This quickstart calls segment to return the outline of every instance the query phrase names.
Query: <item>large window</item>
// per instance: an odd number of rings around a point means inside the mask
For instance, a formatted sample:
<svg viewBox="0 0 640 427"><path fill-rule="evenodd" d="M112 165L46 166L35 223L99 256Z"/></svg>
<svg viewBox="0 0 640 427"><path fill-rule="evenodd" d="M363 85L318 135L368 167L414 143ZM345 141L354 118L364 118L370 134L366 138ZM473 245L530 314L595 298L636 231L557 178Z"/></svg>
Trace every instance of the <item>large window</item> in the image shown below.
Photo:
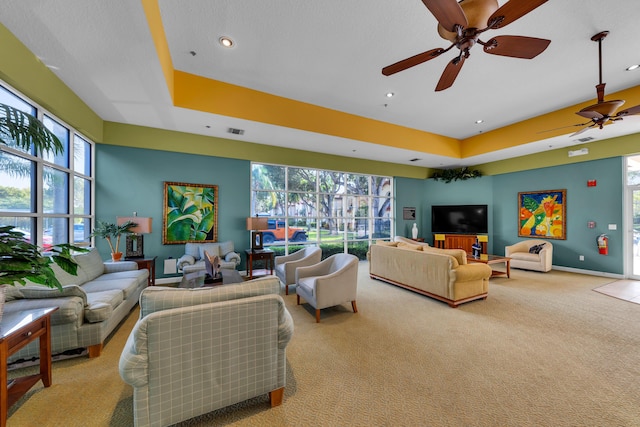
<svg viewBox="0 0 640 427"><path fill-rule="evenodd" d="M60 153L39 153L33 148L29 151L21 149L11 142L7 145L0 143L0 225L11 225L22 231L30 241L45 249L55 244L67 243L71 242L79 246L88 245L94 215L92 197L94 191L93 172L93 143L79 134L71 127L62 122L0 81L0 103L15 107L36 117L59 138L65 149Z"/></svg>
<svg viewBox="0 0 640 427"><path fill-rule="evenodd" d="M363 258L372 239L390 239L393 226L393 182L391 177L373 176L350 173L254 163L252 167L252 215L268 217L268 229L262 230L264 244L279 252L289 253L303 245L320 245L325 256L337 252L348 252Z"/></svg>

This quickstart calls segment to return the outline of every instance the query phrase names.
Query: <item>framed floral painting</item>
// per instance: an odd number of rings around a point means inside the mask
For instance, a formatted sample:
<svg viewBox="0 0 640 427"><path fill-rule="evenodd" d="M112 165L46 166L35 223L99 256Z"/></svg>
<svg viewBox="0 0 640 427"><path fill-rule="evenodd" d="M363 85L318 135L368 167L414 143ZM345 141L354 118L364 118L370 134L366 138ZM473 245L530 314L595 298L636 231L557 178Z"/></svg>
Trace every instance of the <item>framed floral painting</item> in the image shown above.
<svg viewBox="0 0 640 427"><path fill-rule="evenodd" d="M217 242L218 238L217 228L218 222L218 189L217 185L192 184L177 182L164 182L163 236L163 244L183 244L189 242Z"/></svg>
<svg viewBox="0 0 640 427"><path fill-rule="evenodd" d="M519 216L518 227L518 237L529 237L566 240L566 190L542 190L544 191L524 192L518 192L518 212Z"/></svg>

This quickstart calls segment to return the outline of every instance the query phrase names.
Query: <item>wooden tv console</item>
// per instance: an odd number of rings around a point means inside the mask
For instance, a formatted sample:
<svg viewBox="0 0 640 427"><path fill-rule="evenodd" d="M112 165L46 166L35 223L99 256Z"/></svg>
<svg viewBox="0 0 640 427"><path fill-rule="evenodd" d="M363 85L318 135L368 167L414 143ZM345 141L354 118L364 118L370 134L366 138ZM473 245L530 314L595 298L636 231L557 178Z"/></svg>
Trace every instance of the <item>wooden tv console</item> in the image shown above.
<svg viewBox="0 0 640 427"><path fill-rule="evenodd" d="M434 236L434 247L446 249L462 249L469 253L473 252L472 251L472 246L475 242L479 235L453 234L444 234L445 240L435 240L435 233ZM487 254L487 242L479 242L482 247L482 253Z"/></svg>

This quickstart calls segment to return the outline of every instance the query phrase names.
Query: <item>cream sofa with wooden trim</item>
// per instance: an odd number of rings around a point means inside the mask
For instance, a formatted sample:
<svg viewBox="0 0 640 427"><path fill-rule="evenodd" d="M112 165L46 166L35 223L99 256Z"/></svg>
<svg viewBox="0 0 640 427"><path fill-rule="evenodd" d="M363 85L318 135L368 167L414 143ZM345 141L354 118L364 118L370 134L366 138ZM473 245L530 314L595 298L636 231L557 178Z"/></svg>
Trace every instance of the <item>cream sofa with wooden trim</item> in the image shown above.
<svg viewBox="0 0 640 427"><path fill-rule="evenodd" d="M466 254L462 249L439 249L427 246L402 242L378 242L370 246L369 255L370 278L384 281L413 291L447 303L450 307L456 307L460 304L477 299L487 299L489 280L491 276L491 269L488 265L480 263L467 263Z"/></svg>
<svg viewBox="0 0 640 427"><path fill-rule="evenodd" d="M549 272L552 268L553 250L553 246L551 242L539 239L532 239L519 242L505 247L505 256L511 258L509 267L542 272ZM534 253L530 252L531 247L542 245L538 253Z"/></svg>

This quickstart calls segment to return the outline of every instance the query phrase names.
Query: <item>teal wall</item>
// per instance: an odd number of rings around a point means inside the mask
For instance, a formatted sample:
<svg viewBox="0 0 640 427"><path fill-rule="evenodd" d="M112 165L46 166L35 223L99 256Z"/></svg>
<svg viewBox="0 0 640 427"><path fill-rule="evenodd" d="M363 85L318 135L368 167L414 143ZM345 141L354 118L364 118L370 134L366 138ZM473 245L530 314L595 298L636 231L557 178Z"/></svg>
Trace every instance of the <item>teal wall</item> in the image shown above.
<svg viewBox="0 0 640 427"><path fill-rule="evenodd" d="M559 189L567 189L567 240L552 240L554 247L554 265L623 275L623 221L624 158L616 157L607 159L483 177L471 180L446 183L429 179L395 178L395 195L396 235L410 236L413 222L402 220L402 208L410 206L416 207L419 235L431 243L431 206L443 204L489 204L489 235L488 252L504 255L504 246L523 239L517 236L518 214L517 200L518 192ZM183 254L184 245L162 245L162 214L164 181L170 181L219 185L219 241L233 240L237 251L242 252L248 245L249 234L245 229L245 219L250 211L250 161L98 144L96 148L96 207L97 219L115 221L115 216L128 215L135 211L141 216L152 216L154 221L154 232L145 237L145 255L158 255L157 276L163 277L163 260L171 256L177 258ZM598 255L595 237L605 232L610 238L609 256ZM105 259L109 257L109 249L104 241L99 240L95 243ZM587 187L586 182L592 179L597 180L597 187ZM596 229L587 228L587 221L596 221ZM618 230L607 230L607 224L617 224ZM585 261L579 261L579 255L585 255Z"/></svg>
<svg viewBox="0 0 640 427"><path fill-rule="evenodd" d="M504 246L521 239L517 238L518 214L517 200L518 192L540 190L567 189L566 207L567 219L566 240L552 240L554 247L554 265L619 274L623 274L623 243L624 169L624 157L611 158L494 176L493 181L494 209L494 230L492 236L496 253L504 254ZM598 255L596 239L602 232L609 236L610 247L608 256ZM597 187L587 187L587 180L597 180ZM590 230L587 226L588 221L596 221L596 228ZM608 224L617 224L617 230L608 230ZM579 261L579 255L584 255L585 261Z"/></svg>
<svg viewBox="0 0 640 427"><path fill-rule="evenodd" d="M432 244L431 221L431 206L443 204L489 204L489 253L503 255L505 246L524 239L518 236L518 193L527 191L567 189L566 207L567 221L566 240L550 240L554 246L554 265L572 268L618 274L623 274L623 251L624 161L623 156L605 159L478 178L470 180L447 183L430 179L424 181L421 197L409 198L405 186L413 193L416 189L415 183L400 179L396 183L398 194L404 194L402 203L420 205L423 213L420 221L425 232L419 233ZM610 247L608 256L598 255L596 239L602 232L609 236ZM587 180L597 180L597 187L587 187ZM590 229L586 226L589 221L596 221L596 228ZM617 224L617 230L608 230L608 224ZM585 261L579 261L579 255L584 255Z"/></svg>
<svg viewBox="0 0 640 427"><path fill-rule="evenodd" d="M164 181L217 185L219 194L218 207L218 241L232 240L237 252L241 253L250 244L245 219L250 213L250 165L249 161L116 146L110 145L96 144L96 219L115 222L116 216L129 216L135 211L140 216L148 216L153 218L153 233L144 236L144 255L157 255L156 268L156 277L163 278L163 260L169 257L177 258L184 254L184 244L174 245L162 245ZM104 239L96 239L96 245L104 259L110 258L110 251ZM122 241L119 248L124 252L125 246Z"/></svg>

